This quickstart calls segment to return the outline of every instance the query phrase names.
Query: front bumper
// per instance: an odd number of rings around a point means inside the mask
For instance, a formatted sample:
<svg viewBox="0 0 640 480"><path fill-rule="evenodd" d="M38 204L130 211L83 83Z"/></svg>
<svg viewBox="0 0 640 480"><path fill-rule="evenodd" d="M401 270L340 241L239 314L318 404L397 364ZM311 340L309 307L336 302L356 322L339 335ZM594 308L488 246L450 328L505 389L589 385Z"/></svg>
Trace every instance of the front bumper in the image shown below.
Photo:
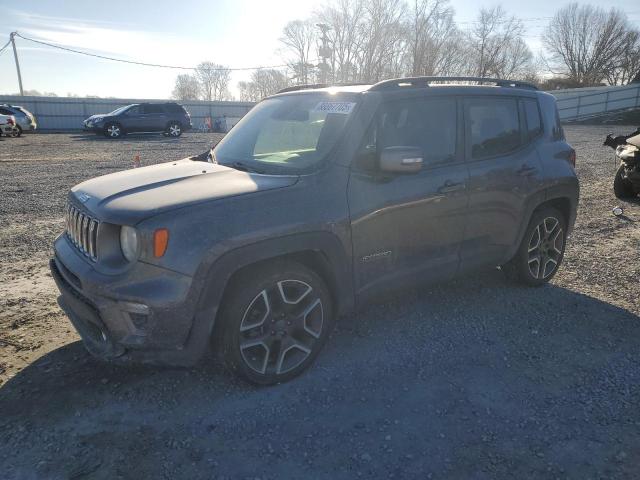
<svg viewBox="0 0 640 480"><path fill-rule="evenodd" d="M87 122L83 122L83 129L84 131L97 132L101 132L104 130L104 126L101 122L99 125L92 123Z"/></svg>
<svg viewBox="0 0 640 480"><path fill-rule="evenodd" d="M58 302L80 335L88 351L101 359L124 361L130 360L148 363L183 365L192 365L199 359L208 345L208 338L203 342L201 333L193 328L195 319L199 317L197 297L190 277L158 267L139 262L127 273L116 275L106 275L96 271L87 259L78 252L64 235L60 235L54 245L55 256L50 262L51 273L61 293Z"/></svg>

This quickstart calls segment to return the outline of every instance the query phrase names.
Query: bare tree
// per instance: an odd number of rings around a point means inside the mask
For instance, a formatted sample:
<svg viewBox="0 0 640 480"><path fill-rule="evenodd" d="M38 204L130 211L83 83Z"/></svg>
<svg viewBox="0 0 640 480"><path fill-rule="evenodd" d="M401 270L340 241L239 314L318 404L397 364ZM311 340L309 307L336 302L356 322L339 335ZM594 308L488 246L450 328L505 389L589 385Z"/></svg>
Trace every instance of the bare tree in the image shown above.
<svg viewBox="0 0 640 480"><path fill-rule="evenodd" d="M179 74L176 78L175 85L172 94L173 99L184 101L185 100L198 100L200 97L200 85L197 78L193 75L189 74Z"/></svg>
<svg viewBox="0 0 640 480"><path fill-rule="evenodd" d="M290 83L286 75L281 71L273 69L266 69L264 70L257 70L253 72L249 81L243 81L238 83L238 87L240 91L240 99L244 101L252 101L257 102L270 95L271 95L288 86Z"/></svg>
<svg viewBox="0 0 640 480"><path fill-rule="evenodd" d="M314 24L310 21L297 20L287 23L283 30L283 36L279 39L284 48L285 58L288 65L293 70L296 83L306 84L312 82L314 65L312 65L312 57L316 40L316 34Z"/></svg>
<svg viewBox="0 0 640 480"><path fill-rule="evenodd" d="M360 25L361 47L357 56L358 61L359 81L374 82L389 77L399 75L399 52L404 51L404 27L403 22L406 6L401 0L369 0L365 5L365 21Z"/></svg>
<svg viewBox="0 0 640 480"><path fill-rule="evenodd" d="M196 76L200 84L202 99L207 101L220 100L224 100L229 98L229 94L228 87L231 75L229 69L221 65L206 61L199 64L196 70Z"/></svg>
<svg viewBox="0 0 640 480"><path fill-rule="evenodd" d="M331 69L334 81L340 83L359 81L358 74L357 57L361 47L362 40L361 35L365 12L365 2L361 0L337 0L321 8L316 14L317 21L329 26L330 45L333 51L331 59Z"/></svg>
<svg viewBox="0 0 640 480"><path fill-rule="evenodd" d="M627 43L615 57L607 69L605 78L610 85L628 84L633 80L636 75L640 75L640 31L634 30L627 35Z"/></svg>
<svg viewBox="0 0 640 480"><path fill-rule="evenodd" d="M474 75L481 77L493 76L503 78L520 75L532 61L533 55L523 39L524 28L522 22L513 16L509 16L501 6L488 9L481 9L477 20L469 33L470 64L469 68Z"/></svg>
<svg viewBox="0 0 640 480"><path fill-rule="evenodd" d="M573 3L559 10L550 22L543 36L543 42L550 54L549 68L554 74L562 73L578 85L592 85L601 82L619 61L619 57L630 42L630 37L633 33L623 13L615 8L607 11L601 8Z"/></svg>
<svg viewBox="0 0 640 480"><path fill-rule="evenodd" d="M410 68L408 69L412 75L436 75L450 71L455 59L455 51L451 51L460 40L458 31L453 18L454 11L449 4L449 0L414 0L409 11L407 25L407 40L410 57L409 62Z"/></svg>

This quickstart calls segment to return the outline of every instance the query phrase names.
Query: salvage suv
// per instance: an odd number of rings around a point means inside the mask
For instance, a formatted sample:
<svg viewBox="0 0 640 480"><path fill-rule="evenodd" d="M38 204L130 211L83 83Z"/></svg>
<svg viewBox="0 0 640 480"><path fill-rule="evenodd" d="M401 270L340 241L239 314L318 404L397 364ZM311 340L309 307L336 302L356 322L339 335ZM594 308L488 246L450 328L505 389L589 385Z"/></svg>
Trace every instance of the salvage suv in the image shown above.
<svg viewBox="0 0 640 480"><path fill-rule="evenodd" d="M195 363L212 346L239 375L260 385L287 381L307 368L318 355L337 317L358 304L394 289L412 288L462 275L479 267L500 266L510 277L533 287L548 282L558 270L576 214L579 187L575 172L575 150L566 142L553 97L523 82L472 78L423 77L384 81L370 86L294 87L259 102L209 154L93 178L70 189L64 233L56 239L51 269L61 293L59 301L91 352L101 358L186 365Z"/></svg>
<svg viewBox="0 0 640 480"><path fill-rule="evenodd" d="M107 114L92 115L83 122L83 130L92 131L99 134L104 134L107 138L116 139L129 133L154 132L162 132L165 136L178 137L185 131L191 129L191 119L189 114L183 106L173 102L166 103L141 103L121 107Z"/></svg>

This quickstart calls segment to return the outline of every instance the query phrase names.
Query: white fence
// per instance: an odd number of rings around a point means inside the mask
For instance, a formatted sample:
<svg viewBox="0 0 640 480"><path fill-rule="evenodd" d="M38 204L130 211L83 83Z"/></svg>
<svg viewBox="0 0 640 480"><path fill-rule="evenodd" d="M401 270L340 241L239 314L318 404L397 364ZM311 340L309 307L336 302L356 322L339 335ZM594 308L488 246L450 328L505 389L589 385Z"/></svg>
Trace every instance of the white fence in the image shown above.
<svg viewBox="0 0 640 480"><path fill-rule="evenodd" d="M599 116L640 107L640 84L632 84L623 86L583 88L559 90L550 92L557 98L557 104L561 120L565 121L580 120Z"/></svg>
<svg viewBox="0 0 640 480"><path fill-rule="evenodd" d="M35 115L39 129L45 131L60 131L81 129L83 120L92 115L97 114L108 113L120 107L134 103L149 102L164 102L168 100L114 99L51 97L19 96L6 96L0 95L0 104L7 104L23 106ZM191 116L194 129L202 128L208 116L213 122L217 118L227 116L227 128L231 127L253 107L254 103L248 102L236 102L216 101L212 102L200 101L177 102L185 107Z"/></svg>
<svg viewBox="0 0 640 480"><path fill-rule="evenodd" d="M6 103L23 106L35 114L40 130L46 131L81 130L83 120L92 115L106 113L128 104L152 101L162 102L167 100L114 99L19 96L0 96L0 104ZM580 120L619 111L640 107L640 83L625 86L582 88L550 91L557 98L560 117L563 121ZM213 121L226 115L228 129L232 126L254 106L253 102L199 101L180 102L190 113L194 129L203 128L208 117Z"/></svg>

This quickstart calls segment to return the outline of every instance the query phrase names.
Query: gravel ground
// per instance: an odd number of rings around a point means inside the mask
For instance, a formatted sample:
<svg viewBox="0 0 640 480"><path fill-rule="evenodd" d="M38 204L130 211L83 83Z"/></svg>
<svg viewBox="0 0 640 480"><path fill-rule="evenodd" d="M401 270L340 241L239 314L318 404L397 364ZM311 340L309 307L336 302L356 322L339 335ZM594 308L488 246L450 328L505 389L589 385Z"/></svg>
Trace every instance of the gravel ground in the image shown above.
<svg viewBox="0 0 640 480"><path fill-rule="evenodd" d="M618 203L611 192L614 169L611 150L600 146L610 127L576 126L565 129L577 152L582 194L577 222L561 270L550 285L536 290L508 284L498 270L489 270L458 281L395 298L341 318L323 353L310 371L290 383L272 388L255 388L240 382L213 363L190 369L163 369L137 366L117 367L90 359L55 303L56 290L46 268L51 242L62 227L61 215L66 189L85 179L131 166L134 155L139 154L143 165L197 154L218 139L215 135L189 134L176 141L157 136L129 138L116 143L88 135L39 135L0 140L0 467L3 479L130 478L401 478L636 478L640 469L640 301L635 290L639 275L640 205L624 202L626 217L614 218L610 209ZM632 127L615 127L623 133Z"/></svg>

